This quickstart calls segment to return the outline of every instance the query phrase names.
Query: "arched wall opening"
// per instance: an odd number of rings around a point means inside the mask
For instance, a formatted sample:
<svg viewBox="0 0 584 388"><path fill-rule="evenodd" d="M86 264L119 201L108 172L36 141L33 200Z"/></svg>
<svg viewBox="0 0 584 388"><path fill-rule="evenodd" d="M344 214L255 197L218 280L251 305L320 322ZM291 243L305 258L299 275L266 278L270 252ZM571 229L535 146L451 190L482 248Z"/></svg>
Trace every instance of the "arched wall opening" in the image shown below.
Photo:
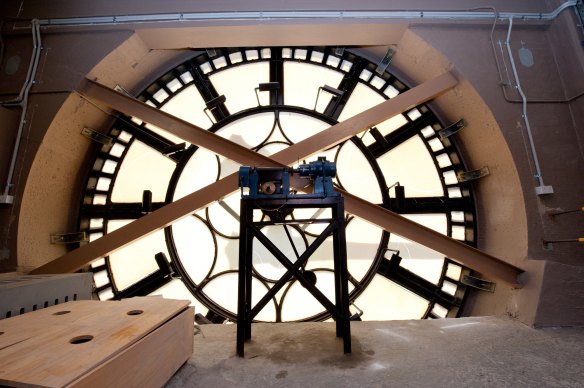
<svg viewBox="0 0 584 388"><path fill-rule="evenodd" d="M362 55L379 61L391 45L397 49L391 66L414 86L447 70L455 71L459 80L458 86L431 104L446 122L455 122L462 118L469 124L458 135L457 141L464 151L465 162L470 169L488 166L491 174L475 183L474 187L477 199L479 234L478 247L517 266L524 267L527 259L527 225L522 191L514 161L495 117L478 92L459 69L467 66L460 57L448 58L422 38L426 32L407 29L402 25L395 26L367 24L367 33L378 37L374 46L363 45L367 38L362 25L320 25L302 26L303 35L296 35L299 25L263 27L279 33L266 35L256 26L237 26L237 39L231 34L197 34L196 47L264 45L307 44L310 37L319 36L319 44L337 44L346 42ZM72 93L56 114L41 143L30 171L23 197L19 221L18 246L19 267L34 268L64 254L66 247L49 244L48 235L70 230L75 225L80 183L80 171L84 171L91 142L78 134L85 125L103 131L109 118L104 112ZM139 90L162 71L181 61L192 53L165 49L160 42L177 42L171 38L177 32L171 29L145 29L134 34L118 46L112 45L109 54L97 63L86 76L110 87L120 85L132 92ZM535 304L531 295L520 307L516 305L518 292L502 285L495 294L478 297L468 310L468 315L497 314L514 311L526 321L534 318ZM529 295L537 294L540 287L531 283ZM327 34L313 35L309 33L321 31ZM65 144L63 138L70 139Z"/></svg>

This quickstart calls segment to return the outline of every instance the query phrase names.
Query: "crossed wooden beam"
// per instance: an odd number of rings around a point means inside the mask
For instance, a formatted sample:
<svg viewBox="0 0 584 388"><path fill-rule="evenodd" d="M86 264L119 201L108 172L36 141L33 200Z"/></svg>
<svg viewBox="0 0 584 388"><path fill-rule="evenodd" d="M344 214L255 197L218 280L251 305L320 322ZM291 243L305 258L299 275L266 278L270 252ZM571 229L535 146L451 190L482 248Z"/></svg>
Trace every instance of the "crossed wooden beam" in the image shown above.
<svg viewBox="0 0 584 388"><path fill-rule="evenodd" d="M243 165L284 167L318 152L336 145L365 130L396 115L434 98L454 87L458 82L451 73L447 72L436 77L291 146L269 157L264 156L210 132L95 82L86 79L77 90L86 98L108 106L112 109L121 112L162 128L184 140L207 149ZM33 270L32 274L64 273L77 271L95 260L105 256L198 210L238 189L238 173L234 173L163 207ZM426 246L486 275L506 282L516 287L522 286L518 278L523 270L481 251L421 225L388 210L357 197L343 190L337 189L345 197L345 210L386 230Z"/></svg>

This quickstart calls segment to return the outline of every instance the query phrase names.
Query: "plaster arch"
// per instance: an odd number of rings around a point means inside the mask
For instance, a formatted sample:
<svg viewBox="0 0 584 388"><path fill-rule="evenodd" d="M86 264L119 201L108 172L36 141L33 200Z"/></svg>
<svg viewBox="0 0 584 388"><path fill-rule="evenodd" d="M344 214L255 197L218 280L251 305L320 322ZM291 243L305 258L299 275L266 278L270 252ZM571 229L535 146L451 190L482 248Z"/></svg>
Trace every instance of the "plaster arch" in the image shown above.
<svg viewBox="0 0 584 388"><path fill-rule="evenodd" d="M479 234L478 247L492 255L503 259L522 268L527 258L527 223L524 200L517 169L504 137L493 113L466 75L459 71L460 58L448 58L413 29L405 29L395 45L397 53L392 62L395 72L415 85L449 70L457 75L460 84L431 103L432 108L447 122L454 122L463 117L469 125L455 137L465 156L465 163L470 170L488 165L491 175L474 183L477 205ZM79 134L84 126L105 130L108 116L73 92L59 109L47 130L32 165L22 199L17 246L20 269L32 269L66 253L65 246L50 244L48 235L72 230L76 222L79 193L91 146L89 140ZM181 61L193 52L181 50L152 49L138 34L134 33L97 62L86 76L108 86L123 85L130 91L138 90L152 75ZM387 50L388 44L357 48L372 58L380 59ZM258 45L268 44L277 45L273 37L259 38L253 33ZM240 29L243 38L254 29L250 27ZM350 35L350 26L349 31L345 30L345 37ZM236 41L225 45L236 45ZM283 34L289 39L291 34Z"/></svg>
<svg viewBox="0 0 584 388"><path fill-rule="evenodd" d="M502 130L494 113L470 80L469 74L461 73L461 68L468 66L461 57L447 57L422 37L428 33L423 29L421 34L415 29L407 29L397 47L397 53L392 64L415 84L448 70L456 73L459 83L455 88L432 103L432 107L440 114L446 123L454 123L463 117L467 124L465 128L455 135L454 140L461 149L468 171L487 166L491 174L473 183L477 203L478 223L478 248L515 265L521 267L528 255L527 246L528 229L524 197L517 167ZM484 69L476 69L478 73Z"/></svg>
<svg viewBox="0 0 584 388"><path fill-rule="evenodd" d="M50 234L73 232L79 227L77 218L82 186L88 171L89 154L95 151L90 139L80 134L84 127L106 131L110 118L107 109L95 105L73 92L54 105L54 110L46 109L41 113L47 117L48 127L44 129L24 186L20 207L16 245L19 271L27 272L65 254L67 246L50 243ZM86 77L99 80L112 87L117 83L121 85L131 85L138 80L150 77L156 66L163 65L177 57L181 59L181 53L170 51L151 51L136 34L128 34L126 30L115 33L118 39L102 41L94 56L90 58L79 55L77 60L67 63L75 75L59 81L62 88L74 89L76 84ZM42 71L48 73L65 65L54 57ZM51 36L52 45L59 45L59 37ZM99 44L99 38L87 44Z"/></svg>

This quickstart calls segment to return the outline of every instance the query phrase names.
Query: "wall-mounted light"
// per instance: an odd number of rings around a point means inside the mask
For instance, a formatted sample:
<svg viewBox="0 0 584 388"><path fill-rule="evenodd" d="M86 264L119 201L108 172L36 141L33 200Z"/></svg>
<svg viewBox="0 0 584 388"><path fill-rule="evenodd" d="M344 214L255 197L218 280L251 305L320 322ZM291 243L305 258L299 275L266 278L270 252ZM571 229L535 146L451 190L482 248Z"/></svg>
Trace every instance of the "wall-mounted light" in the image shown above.
<svg viewBox="0 0 584 388"><path fill-rule="evenodd" d="M208 48L207 47L206 52L209 58L212 58L216 56L216 50L213 48Z"/></svg>
<svg viewBox="0 0 584 388"><path fill-rule="evenodd" d="M451 136L455 134L465 127L466 123L464 119L462 117L460 120L453 124L437 132L440 139L444 139Z"/></svg>
<svg viewBox="0 0 584 388"><path fill-rule="evenodd" d="M389 65L395 53L395 49L391 48L390 47L378 65L375 71L377 74L382 75L385 71Z"/></svg>
<svg viewBox="0 0 584 388"><path fill-rule="evenodd" d="M399 181L392 184L394 185L389 186L387 190L394 188L395 196L395 210L399 211L400 210L404 210L405 208L405 187L401 185Z"/></svg>
<svg viewBox="0 0 584 388"><path fill-rule="evenodd" d="M162 252L160 252L155 255L155 259L158 266L160 270L160 274L164 277L170 276L172 278L176 278L174 275L176 272L174 268L173 264L168 261L165 254Z"/></svg>
<svg viewBox="0 0 584 388"><path fill-rule="evenodd" d="M270 82L266 83L260 83L255 89L256 98L259 106L261 105L258 92L264 92L268 91L270 92L274 91L276 94L276 102L277 100L277 94L280 89L280 83L278 82Z"/></svg>
<svg viewBox="0 0 584 388"><path fill-rule="evenodd" d="M133 98L135 97L128 91L125 88L118 84L117 83L114 87L114 90L118 92L126 95Z"/></svg>
<svg viewBox="0 0 584 388"><path fill-rule="evenodd" d="M94 141L104 145L108 145L112 144L113 140L110 136L105 135L93 129L86 127L84 127L81 132L81 134L85 136Z"/></svg>
<svg viewBox="0 0 584 388"><path fill-rule="evenodd" d="M481 290L493 293L495 292L496 284L494 282L476 277L465 274L461 276L460 282L461 284Z"/></svg>
<svg viewBox="0 0 584 388"><path fill-rule="evenodd" d="M318 102L319 97L322 91L323 92L333 95L335 97L341 97L344 93L344 92L328 85L324 85L318 89L317 95L314 107L314 110L316 110Z"/></svg>
<svg viewBox="0 0 584 388"><path fill-rule="evenodd" d="M400 255L400 251L398 250L393 249L389 248L385 248L385 252L393 252L391 257L389 260L390 266L391 268L395 267L399 267L401 262L402 258Z"/></svg>
<svg viewBox="0 0 584 388"><path fill-rule="evenodd" d="M141 210L142 214L146 214L151 213L153 209L152 204L152 192L149 190L145 190L143 191L142 202L142 208Z"/></svg>
<svg viewBox="0 0 584 388"><path fill-rule="evenodd" d="M479 179L486 176L490 174L489 168L485 166L479 169L470 171L461 171L456 174L458 182L460 182L460 183L469 181Z"/></svg>
<svg viewBox="0 0 584 388"><path fill-rule="evenodd" d="M205 113L213 125L215 122L211 116L210 117L210 112L215 109L216 109L221 105L222 105L226 102L226 98L225 95L221 95L215 98L214 98L206 103L206 107L204 110Z"/></svg>
<svg viewBox="0 0 584 388"><path fill-rule="evenodd" d="M186 143L182 142L184 143L181 143L170 145L166 147L162 150L162 153L165 155L170 155L180 151L183 151L186 147Z"/></svg>
<svg viewBox="0 0 584 388"><path fill-rule="evenodd" d="M356 313L352 314L349 319L351 321L362 321L361 316L363 315L363 311L353 303L351 303L351 305L356 311Z"/></svg>
<svg viewBox="0 0 584 388"><path fill-rule="evenodd" d="M86 232L74 232L70 233L50 234L50 244L69 244L76 243L85 242L89 241L88 236Z"/></svg>

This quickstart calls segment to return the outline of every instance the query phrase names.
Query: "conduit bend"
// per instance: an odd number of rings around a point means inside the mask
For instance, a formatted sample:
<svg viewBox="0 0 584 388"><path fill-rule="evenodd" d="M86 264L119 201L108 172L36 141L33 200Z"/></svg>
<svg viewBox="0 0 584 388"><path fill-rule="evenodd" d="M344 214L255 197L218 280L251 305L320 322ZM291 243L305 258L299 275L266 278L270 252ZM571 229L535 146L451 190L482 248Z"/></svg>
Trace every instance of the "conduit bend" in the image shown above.
<svg viewBox="0 0 584 388"><path fill-rule="evenodd" d="M534 165L536 172L535 177L538 181L538 185L535 189L537 195L553 194L553 190L552 186L545 186L542 175L534 142L531 128L527 112L527 99L522 89L511 47L510 40L513 24L513 18L509 18L509 25L505 43L514 77L517 90L521 97L522 103L522 117L525 124Z"/></svg>
<svg viewBox="0 0 584 388"><path fill-rule="evenodd" d="M0 102L2 106L21 106L21 116L17 132L6 184L3 192L0 196L0 204L12 204L14 198L10 194L10 190L12 186L12 181L24 126L26 122L26 116L28 104L28 98L31 87L33 86L42 48L41 43L40 24L37 19L31 20L33 44L33 51L25 82L17 98L8 101Z"/></svg>
<svg viewBox="0 0 584 388"><path fill-rule="evenodd" d="M88 26L136 23L184 22L189 21L226 20L268 20L291 19L405 19L412 20L416 19L435 20L466 20L466 21L491 19L496 16L502 19L519 19L525 21L549 21L554 19L566 8L576 5L577 0L568 0L553 11L548 13L508 12L504 12L497 15L493 12L478 12L470 10L458 11L440 11L432 10L410 11L389 11L373 10L369 11L349 10L316 10L260 11L204 12L189 12L141 15L125 15L90 17L42 19L40 23L44 26Z"/></svg>

